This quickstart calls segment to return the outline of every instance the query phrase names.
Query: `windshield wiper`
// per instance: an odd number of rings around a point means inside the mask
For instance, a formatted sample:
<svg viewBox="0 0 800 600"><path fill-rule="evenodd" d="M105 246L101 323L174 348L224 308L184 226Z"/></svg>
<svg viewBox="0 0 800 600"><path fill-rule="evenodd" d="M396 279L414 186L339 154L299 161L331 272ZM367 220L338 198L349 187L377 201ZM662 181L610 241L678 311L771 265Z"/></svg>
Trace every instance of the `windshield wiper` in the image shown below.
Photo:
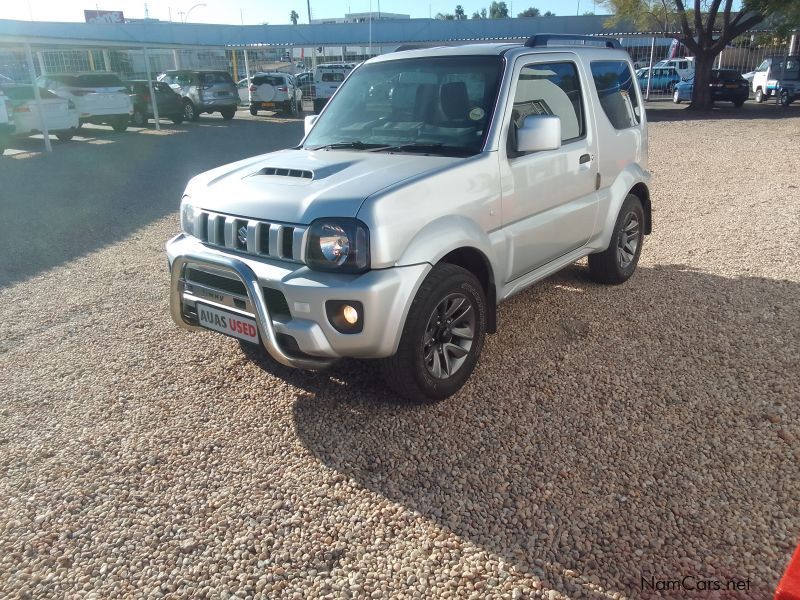
<svg viewBox="0 0 800 600"><path fill-rule="evenodd" d="M466 156L475 154L475 151L467 147L459 146L446 145L442 143L410 143L382 148L381 150L392 152L402 152L432 154L455 155Z"/></svg>
<svg viewBox="0 0 800 600"><path fill-rule="evenodd" d="M347 141L339 142L308 148L308 149L313 151L318 150L330 150L343 149L364 150L368 150L385 147L385 144L367 143L357 140Z"/></svg>

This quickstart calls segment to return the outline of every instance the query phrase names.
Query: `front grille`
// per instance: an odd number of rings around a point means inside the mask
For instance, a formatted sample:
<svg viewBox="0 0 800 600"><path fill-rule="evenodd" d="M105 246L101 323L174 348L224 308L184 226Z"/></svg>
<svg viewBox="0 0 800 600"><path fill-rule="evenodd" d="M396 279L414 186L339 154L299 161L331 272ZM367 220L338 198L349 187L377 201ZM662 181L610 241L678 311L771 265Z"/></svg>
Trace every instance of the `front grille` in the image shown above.
<svg viewBox="0 0 800 600"><path fill-rule="evenodd" d="M200 210L196 218L195 227L195 235L203 242L210 245L258 256L303 263L303 237L307 227L242 218Z"/></svg>

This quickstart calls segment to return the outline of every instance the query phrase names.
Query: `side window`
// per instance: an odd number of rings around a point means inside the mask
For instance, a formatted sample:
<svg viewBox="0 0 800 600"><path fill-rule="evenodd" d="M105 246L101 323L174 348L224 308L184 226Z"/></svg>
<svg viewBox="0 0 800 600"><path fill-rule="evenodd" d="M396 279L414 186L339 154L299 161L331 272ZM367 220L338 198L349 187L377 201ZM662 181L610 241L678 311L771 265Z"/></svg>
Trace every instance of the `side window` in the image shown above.
<svg viewBox="0 0 800 600"><path fill-rule="evenodd" d="M636 83L628 65L625 61L597 61L591 63L591 71L598 94L601 106L609 120L615 129L624 129L638 125L641 119L641 114L635 87Z"/></svg>
<svg viewBox="0 0 800 600"><path fill-rule="evenodd" d="M513 103L512 118L517 127L521 127L526 116L533 115L555 115L561 119L562 143L568 143L584 136L585 128L580 83L576 65L571 62L560 62L525 65L520 72Z"/></svg>
<svg viewBox="0 0 800 600"><path fill-rule="evenodd" d="M762 72L767 71L769 67L769 62L768 60L764 60L758 67L755 71Z"/></svg>

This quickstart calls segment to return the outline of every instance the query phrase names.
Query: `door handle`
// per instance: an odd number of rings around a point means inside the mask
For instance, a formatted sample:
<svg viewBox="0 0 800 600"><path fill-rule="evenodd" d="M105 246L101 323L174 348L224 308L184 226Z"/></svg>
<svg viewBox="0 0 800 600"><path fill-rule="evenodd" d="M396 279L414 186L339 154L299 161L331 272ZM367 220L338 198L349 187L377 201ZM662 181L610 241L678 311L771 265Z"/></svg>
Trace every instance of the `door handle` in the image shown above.
<svg viewBox="0 0 800 600"><path fill-rule="evenodd" d="M579 164L584 164L590 162L592 158L590 154L585 154L581 155L579 160Z"/></svg>

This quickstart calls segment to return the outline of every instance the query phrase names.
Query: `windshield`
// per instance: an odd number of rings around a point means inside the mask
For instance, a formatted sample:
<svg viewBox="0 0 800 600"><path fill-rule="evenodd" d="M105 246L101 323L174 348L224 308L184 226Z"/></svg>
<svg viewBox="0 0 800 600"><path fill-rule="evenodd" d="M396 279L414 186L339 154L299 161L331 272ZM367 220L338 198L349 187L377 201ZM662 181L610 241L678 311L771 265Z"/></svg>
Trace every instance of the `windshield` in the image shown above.
<svg viewBox="0 0 800 600"><path fill-rule="evenodd" d="M358 149L401 149L412 151L418 147L429 153L458 152L464 154L476 154L483 146L491 119L502 71L502 58L498 56L456 56L433 58L396 60L366 64L354 71L322 114L305 142L306 150L348 143Z"/></svg>

